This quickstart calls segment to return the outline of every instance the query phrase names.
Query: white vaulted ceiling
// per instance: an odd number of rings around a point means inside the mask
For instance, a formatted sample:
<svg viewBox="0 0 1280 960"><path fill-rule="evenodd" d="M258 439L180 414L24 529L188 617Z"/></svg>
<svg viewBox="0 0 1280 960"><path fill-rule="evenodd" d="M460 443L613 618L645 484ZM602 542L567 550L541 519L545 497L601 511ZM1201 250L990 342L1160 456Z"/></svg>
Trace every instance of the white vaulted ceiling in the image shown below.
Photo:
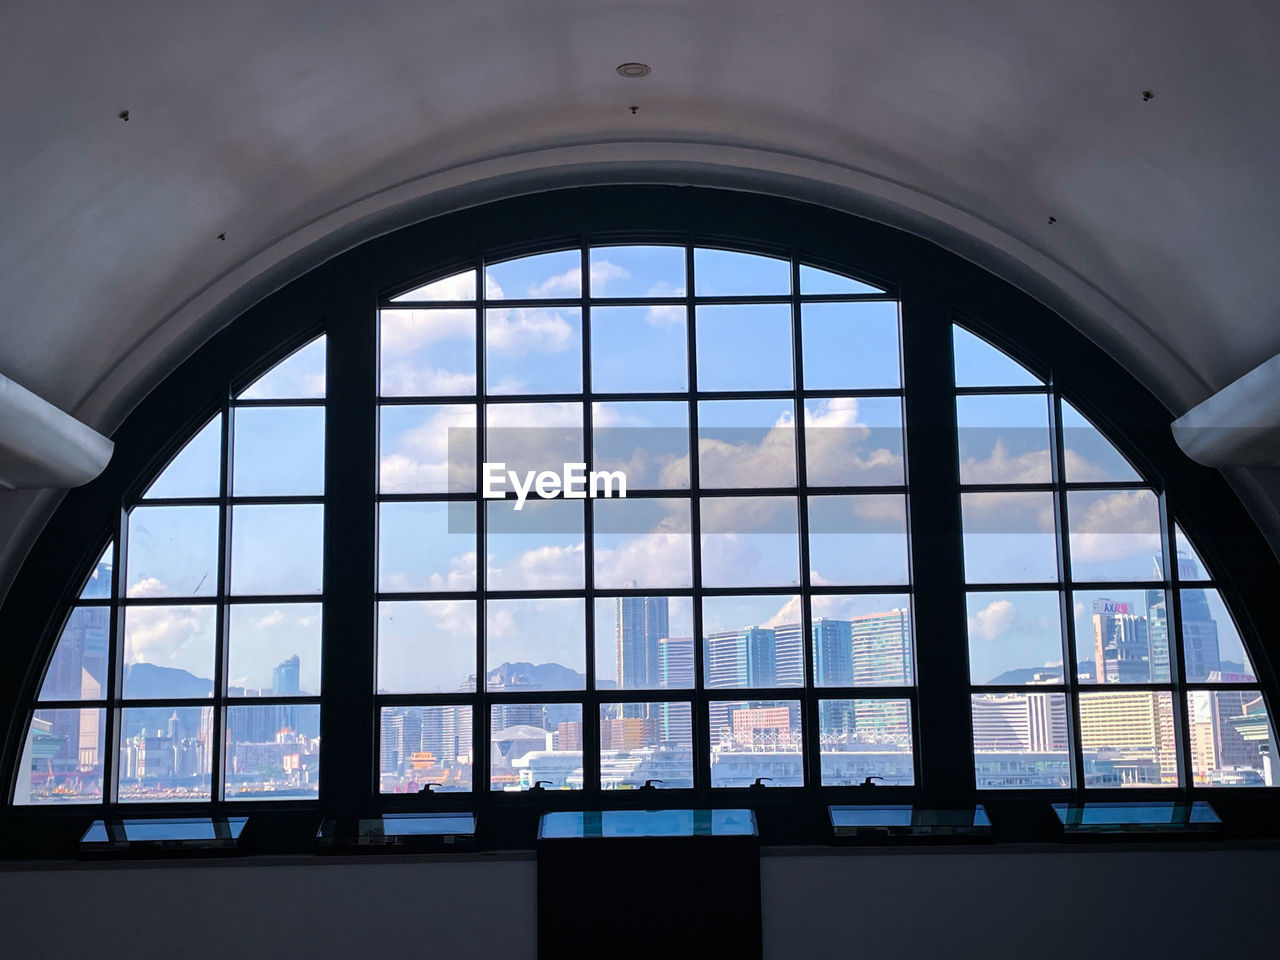
<svg viewBox="0 0 1280 960"><path fill-rule="evenodd" d="M941 242L1037 295L1128 366L1178 414L1280 351L1280 315L1274 299L1280 244L1280 5L1262 0L1214 4L1192 0L690 0L397 0L180 3L140 0L74 5L12 0L0 9L0 372L108 435L148 389L251 301L351 244L437 211L555 184L630 181L723 183L816 200L904 227ZM0 527L10 567L40 509L30 495L0 493ZM653 65L648 79L622 80L614 67L632 59Z"/></svg>

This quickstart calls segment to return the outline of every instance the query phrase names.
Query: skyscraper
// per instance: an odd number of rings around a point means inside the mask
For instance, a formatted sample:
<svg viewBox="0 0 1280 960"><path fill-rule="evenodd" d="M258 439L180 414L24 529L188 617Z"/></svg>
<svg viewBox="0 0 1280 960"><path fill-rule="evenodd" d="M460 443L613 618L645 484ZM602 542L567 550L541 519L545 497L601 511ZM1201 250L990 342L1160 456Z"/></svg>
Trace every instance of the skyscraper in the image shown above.
<svg viewBox="0 0 1280 960"><path fill-rule="evenodd" d="M1095 671L1097 683L1144 683L1152 680L1147 618L1126 602L1099 598L1093 601L1092 621L1093 629Z"/></svg>
<svg viewBox="0 0 1280 960"><path fill-rule="evenodd" d="M910 610L906 607L852 618L850 622L852 682L862 685L892 686L912 684L913 676ZM854 719L855 732L860 739L904 744L909 742L911 726L909 705L903 700L859 700L855 702Z"/></svg>
<svg viewBox="0 0 1280 960"><path fill-rule="evenodd" d="M616 601L616 658L617 680L619 688L644 689L656 688L659 684L658 641L669 635L669 600L665 597L618 597Z"/></svg>

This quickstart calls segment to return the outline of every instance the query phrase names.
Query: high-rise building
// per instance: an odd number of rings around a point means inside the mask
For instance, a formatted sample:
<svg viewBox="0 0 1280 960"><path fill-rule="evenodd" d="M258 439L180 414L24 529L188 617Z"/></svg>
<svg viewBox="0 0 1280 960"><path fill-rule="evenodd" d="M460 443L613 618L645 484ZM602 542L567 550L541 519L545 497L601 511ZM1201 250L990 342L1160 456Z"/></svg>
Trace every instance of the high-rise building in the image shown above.
<svg viewBox="0 0 1280 960"><path fill-rule="evenodd" d="M1082 695L1079 699L1082 752L1097 754L1098 760L1112 764L1121 782L1177 784L1177 756L1171 695L1166 692L1124 691L1099 691Z"/></svg>
<svg viewBox="0 0 1280 960"><path fill-rule="evenodd" d="M705 680L707 688L734 687L771 687L777 685L777 666L776 635L774 629L750 626L738 629L707 634L704 638Z"/></svg>
<svg viewBox="0 0 1280 960"><path fill-rule="evenodd" d="M669 635L669 600L665 597L618 597L615 602L615 650L618 687L622 689L655 689L660 684L659 641ZM646 712L643 704L628 704L624 708L628 716L644 717Z"/></svg>
<svg viewBox="0 0 1280 960"><path fill-rule="evenodd" d="M277 665L273 672L273 692L278 696L295 696L300 694L300 657L295 654Z"/></svg>
<svg viewBox="0 0 1280 960"><path fill-rule="evenodd" d="M659 687L666 689L688 689L694 686L694 672L695 664L694 642L692 637L676 638L663 637L658 641Z"/></svg>
<svg viewBox="0 0 1280 960"><path fill-rule="evenodd" d="M999 693L979 695L972 698L974 748L975 752L1034 753L1065 751L1068 745L1068 727L1064 697L1059 694L1037 693Z"/></svg>
<svg viewBox="0 0 1280 960"><path fill-rule="evenodd" d="M852 678L860 685L893 686L907 686L913 682L913 666L910 610L906 607L855 617L850 620ZM904 699L890 700L861 699L854 702L854 733L861 740L902 744L910 743L911 723L909 705Z"/></svg>
<svg viewBox="0 0 1280 960"><path fill-rule="evenodd" d="M1099 598L1094 600L1092 614L1094 656L1096 680L1100 683L1143 683L1152 681L1152 675L1147 618L1127 602Z"/></svg>

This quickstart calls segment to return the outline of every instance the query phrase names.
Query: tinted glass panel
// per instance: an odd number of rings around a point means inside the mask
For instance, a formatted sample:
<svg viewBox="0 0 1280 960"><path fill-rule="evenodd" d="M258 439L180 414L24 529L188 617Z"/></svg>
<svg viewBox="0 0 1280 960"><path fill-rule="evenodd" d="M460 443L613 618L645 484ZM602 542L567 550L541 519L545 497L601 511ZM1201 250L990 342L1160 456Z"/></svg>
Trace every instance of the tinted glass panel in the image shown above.
<svg viewBox="0 0 1280 960"><path fill-rule="evenodd" d="M115 553L114 544L109 544L86 578L85 584L80 594L81 599L107 599L113 596L113 570L115 563Z"/></svg>
<svg viewBox="0 0 1280 960"><path fill-rule="evenodd" d="M472 502L428 503L395 502L379 504L379 591L388 593L401 592L471 590L476 587L476 505Z"/></svg>
<svg viewBox="0 0 1280 960"><path fill-rule="evenodd" d="M1062 789L1071 787L1073 775L1068 748L1069 725L1065 694L1057 693L1028 692L979 694L972 695L976 786L980 789Z"/></svg>
<svg viewBox="0 0 1280 960"><path fill-rule="evenodd" d="M810 496L808 505L810 579L814 585L900 584L909 581L906 499L899 495Z"/></svg>
<svg viewBox="0 0 1280 960"><path fill-rule="evenodd" d="M701 391L742 390L784 390L793 387L791 308L790 304L748 304L738 305L700 306L696 312L697 382Z"/></svg>
<svg viewBox="0 0 1280 960"><path fill-rule="evenodd" d="M476 602L471 600L411 601L383 601L378 604L377 639L377 690L381 693L430 693L474 690L476 682Z"/></svg>
<svg viewBox="0 0 1280 960"><path fill-rule="evenodd" d="M132 606L125 609L123 696L127 698L154 699L209 697L213 695L214 662L216 654L215 607L211 605L178 606L165 604L153 606Z"/></svg>
<svg viewBox="0 0 1280 960"><path fill-rule="evenodd" d="M486 504L487 530L487 584L489 588L502 590L579 589L584 586L585 526L583 501L559 500L528 500L519 511L516 501L491 501Z"/></svg>
<svg viewBox="0 0 1280 960"><path fill-rule="evenodd" d="M728 497L722 498L703 498L700 503L702 578L704 586L738 587L753 586L787 586L800 584L797 502L794 497Z"/></svg>
<svg viewBox="0 0 1280 960"><path fill-rule="evenodd" d="M220 413L201 429L173 458L144 494L143 498L218 497L221 490L222 417Z"/></svg>
<svg viewBox="0 0 1280 960"><path fill-rule="evenodd" d="M1062 423L1065 455L1064 466L1064 477L1068 482L1135 481L1141 478L1111 441L1107 439L1067 401L1062 400Z"/></svg>
<svg viewBox="0 0 1280 960"><path fill-rule="evenodd" d="M1069 493L1067 506L1072 574L1076 580L1158 580L1162 575L1160 524L1158 502L1155 494L1146 489L1110 492L1080 491Z"/></svg>
<svg viewBox="0 0 1280 960"><path fill-rule="evenodd" d="M1063 683L1063 657L1061 596L1055 592L1002 591L993 593L977 592L967 594L967 624L971 683L997 685Z"/></svg>
<svg viewBox="0 0 1280 960"><path fill-rule="evenodd" d="M602 789L638 789L648 782L656 789L693 789L692 709L689 702L652 702L648 703L605 703L600 706L600 760Z"/></svg>
<svg viewBox="0 0 1280 960"><path fill-rule="evenodd" d="M961 482L971 484L1049 483L1052 479L1050 452L1049 412L1047 398L1042 395L965 395L957 398L957 411Z"/></svg>
<svg viewBox="0 0 1280 960"><path fill-rule="evenodd" d="M217 588L218 537L219 509L215 506L139 507L129 512L126 591L128 597L172 597L213 595Z"/></svg>
<svg viewBox="0 0 1280 960"><path fill-rule="evenodd" d="M118 798L120 802L193 802L210 800L214 706L201 707L140 707L122 709L120 715L120 746L118 762Z"/></svg>
<svg viewBox="0 0 1280 960"><path fill-rule="evenodd" d="M592 297L662 298L683 296L685 292L685 251L683 247L665 246L619 246L592 248L590 252L590 293Z"/></svg>
<svg viewBox="0 0 1280 960"><path fill-rule="evenodd" d="M803 686L805 673L804 636L798 614L800 609L799 597L752 596L748 597L703 597L703 633L704 681L707 688L755 688Z"/></svg>
<svg viewBox="0 0 1280 960"><path fill-rule="evenodd" d="M765 701L712 701L709 706L711 749L711 786L717 788L748 788L760 777L769 781L761 785L770 788L804 786L803 735L799 700L769 700Z"/></svg>
<svg viewBox="0 0 1280 960"><path fill-rule="evenodd" d="M1275 736L1261 692L1256 690L1210 692L1197 690L1187 693L1187 711L1189 724L1193 782L1198 786L1250 787L1279 785L1275 763Z"/></svg>
<svg viewBox="0 0 1280 960"><path fill-rule="evenodd" d="M1055 533L1055 505L1052 493L1026 493L1000 492L964 494L962 499L963 542L966 580L971 583L1023 582L1054 581L1058 576L1057 545Z"/></svg>
<svg viewBox="0 0 1280 960"><path fill-rule="evenodd" d="M698 435L699 481L703 488L761 487L791 487L796 483L794 405L790 400L732 400L728 401L705 401L698 404Z"/></svg>
<svg viewBox="0 0 1280 960"><path fill-rule="evenodd" d="M232 706L227 709L227 761L223 777L226 800L313 800L317 798L320 773L319 732L320 710L319 704L288 704L279 705Z"/></svg>
<svg viewBox="0 0 1280 960"><path fill-rule="evenodd" d="M486 360L485 377L486 391L491 394L527 394L579 392L582 388L582 332L581 311L575 307L491 309L485 313Z"/></svg>
<svg viewBox="0 0 1280 960"><path fill-rule="evenodd" d="M593 500L595 584L596 588L657 587L679 588L692 586L692 538L689 499L646 498L626 500Z"/></svg>
<svg viewBox="0 0 1280 960"><path fill-rule="evenodd" d="M45 675L39 696L40 700L84 700L105 699L107 679L111 612L108 606L82 606L73 608L61 632L56 648Z"/></svg>
<svg viewBox="0 0 1280 960"><path fill-rule="evenodd" d="M323 507L319 505L245 505L232 508L230 593L238 595L311 594L320 593L323 579Z"/></svg>
<svg viewBox="0 0 1280 960"><path fill-rule="evenodd" d="M238 409L234 416L233 495L238 496L299 495L322 494L324 489L325 445L325 410L320 407L264 407Z"/></svg>
<svg viewBox="0 0 1280 960"><path fill-rule="evenodd" d="M816 686L889 686L908 685L913 682L913 655L910 598L904 594L876 594L836 595L822 594L811 597L813 663Z"/></svg>
<svg viewBox="0 0 1280 960"><path fill-rule="evenodd" d="M443 310L384 310L380 312L379 365L380 395L393 397L414 396L462 396L476 393L476 311L469 309L447 309Z"/></svg>
<svg viewBox="0 0 1280 960"><path fill-rule="evenodd" d="M890 301L848 303L809 303L802 306L803 375L805 389L895 389L901 385L898 303Z"/></svg>
<svg viewBox="0 0 1280 960"><path fill-rule="evenodd" d="M1170 678L1170 636L1165 593L1161 588L1147 591L1130 590L1074 591L1072 598L1075 624L1078 679L1086 683L1135 683L1168 682Z"/></svg>
<svg viewBox="0 0 1280 960"><path fill-rule="evenodd" d="M476 296L476 271L469 270L425 284L393 298L393 302L410 301L465 301L474 300Z"/></svg>
<svg viewBox="0 0 1280 960"><path fill-rule="evenodd" d="M102 770L105 724L105 710L95 709L68 709L36 710L28 727L15 779L13 801L15 805L45 805L101 802L102 796Z"/></svg>
<svg viewBox="0 0 1280 960"><path fill-rule="evenodd" d="M490 789L521 792L538 785L547 790L583 789L582 750L582 706L578 704L509 702L492 705L490 713L491 758Z"/></svg>
<svg viewBox="0 0 1280 960"><path fill-rule="evenodd" d="M407 493L467 492L475 489L476 465L476 408L469 404L382 406L380 412L379 491L384 494Z"/></svg>
<svg viewBox="0 0 1280 960"><path fill-rule="evenodd" d="M629 491L649 489L688 489L690 481L689 407L686 402L612 402L593 404L594 471L624 471Z"/></svg>
<svg viewBox="0 0 1280 960"><path fill-rule="evenodd" d="M1231 615L1217 590L1183 589L1180 593L1182 637L1186 681L1191 682L1253 682L1257 680L1252 663Z"/></svg>
<svg viewBox="0 0 1280 960"><path fill-rule="evenodd" d="M585 601L577 598L563 599L541 599L488 600L486 604L486 687L490 692L585 689Z"/></svg>
<svg viewBox="0 0 1280 960"><path fill-rule="evenodd" d="M807 483L811 486L899 485L904 483L902 404L898 397L845 397L809 399L804 402L804 429Z"/></svg>
<svg viewBox="0 0 1280 960"><path fill-rule="evenodd" d="M800 294L805 295L873 294L883 292L881 289L861 281L815 267L802 264L799 268Z"/></svg>
<svg viewBox="0 0 1280 960"><path fill-rule="evenodd" d="M233 604L228 607L228 644L227 695L232 696L285 696L316 695L320 694L322 617L322 605L314 603L284 604Z"/></svg>
<svg viewBox="0 0 1280 960"><path fill-rule="evenodd" d="M982 339L956 325L953 329L954 345L955 381L957 387L1021 386L1043 385L1043 381L1020 364Z"/></svg>
<svg viewBox="0 0 1280 960"><path fill-rule="evenodd" d="M910 701L906 699L840 699L819 701L822 746L821 775L823 786L861 786L871 777L877 778L882 785L907 786L914 784L913 745Z"/></svg>
<svg viewBox="0 0 1280 960"><path fill-rule="evenodd" d="M695 295L701 296L788 295L791 289L790 264L785 260L751 254L702 248L694 250Z"/></svg>
<svg viewBox="0 0 1280 960"><path fill-rule="evenodd" d="M1086 788L1166 787L1177 786L1179 781L1172 694L1165 692L1109 691L1081 693L1079 697L1081 741L1085 764Z"/></svg>
<svg viewBox="0 0 1280 960"><path fill-rule="evenodd" d="M595 641L596 686L601 689L688 689L694 685L694 648L691 597L628 596L596 599L594 619Z"/></svg>
<svg viewBox="0 0 1280 960"><path fill-rule="evenodd" d="M238 395L238 399L248 400L267 399L320 399L326 395L326 338L322 335L296 351L262 376Z"/></svg>
<svg viewBox="0 0 1280 960"><path fill-rule="evenodd" d="M597 393L658 392L687 390L688 379L686 310L683 305L654 305L645 307L594 307L591 311L591 389Z"/></svg>
<svg viewBox="0 0 1280 960"><path fill-rule="evenodd" d="M489 300L510 299L541 299L576 298L581 295L581 253L576 249L529 256L487 265L485 295Z"/></svg>
<svg viewBox="0 0 1280 960"><path fill-rule="evenodd" d="M472 790L473 740L473 713L470 705L445 704L441 705L384 707L380 712L379 746L380 792L417 794L429 783L433 793L468 792Z"/></svg>

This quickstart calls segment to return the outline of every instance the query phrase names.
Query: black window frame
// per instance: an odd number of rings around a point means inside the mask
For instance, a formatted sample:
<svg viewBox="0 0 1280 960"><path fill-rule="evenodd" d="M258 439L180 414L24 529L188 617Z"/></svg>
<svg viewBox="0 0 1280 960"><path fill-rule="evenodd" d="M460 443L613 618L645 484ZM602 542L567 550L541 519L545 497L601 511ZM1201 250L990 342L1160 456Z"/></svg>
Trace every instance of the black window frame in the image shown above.
<svg viewBox="0 0 1280 960"><path fill-rule="evenodd" d="M1192 786L1180 642L1172 680L1184 783L1175 789L1034 791L975 791L951 330L955 322L984 338L1045 379L1056 416L1066 398L1120 448L1159 497L1164 543L1172 543L1175 518L1195 544L1241 633L1264 696L1274 703L1273 638L1280 637L1280 607L1269 602L1280 564L1221 473L1192 463L1174 444L1168 426L1174 416L1118 362L1053 311L995 276L921 238L832 209L763 195L696 187L611 186L570 188L505 200L439 217L363 244L301 276L230 323L154 389L115 433L116 453L102 477L66 495L15 579L0 614L0 701L6 716L0 777L10 790L32 704L67 612L77 601L82 577L126 520L126 508L200 426L262 372L322 332L327 335L324 618L321 789L319 801L215 801L193 805L135 803L3 808L3 835L27 837L12 849L63 850L76 824L103 817L210 814L251 816L274 829L259 845L302 845L322 816L368 815L384 810L465 808L479 813L483 842L493 846L531 846L539 810L653 803L632 792L501 793L488 790L487 695L476 691L474 791L422 797L377 793L378 716L372 655L376 574L377 311L387 298L420 284L501 259L569 248L586 249L615 244L666 244L726 248L790 259L795 301L798 262L867 280L901 302L904 416L910 518L915 681L913 717L917 786L875 788L874 800L948 806L980 802L1032 836L1047 835L1051 800L1205 799L1248 810L1275 797L1275 789ZM808 750L806 787L749 791L707 787L661 795L661 803L755 806L766 843L823 840L826 804L868 800L866 789L818 785L816 757ZM699 688L693 691L540 692L527 699L583 701L586 713L603 701L688 699L694 706L695 737L706 743L705 701L731 695ZM818 700L844 694L812 685L770 693L770 699L802 698L806 742L815 742ZM584 775L598 769L598 744L591 723L584 723ZM1178 629L1177 569L1170 570L1171 633ZM799 324L794 324L796 376L790 396L801 398ZM591 675L594 647L588 599L587 668ZM368 461L332 455L353 448L372 452ZM115 759L106 743L104 779ZM876 688L854 688L843 693L871 696Z"/></svg>

